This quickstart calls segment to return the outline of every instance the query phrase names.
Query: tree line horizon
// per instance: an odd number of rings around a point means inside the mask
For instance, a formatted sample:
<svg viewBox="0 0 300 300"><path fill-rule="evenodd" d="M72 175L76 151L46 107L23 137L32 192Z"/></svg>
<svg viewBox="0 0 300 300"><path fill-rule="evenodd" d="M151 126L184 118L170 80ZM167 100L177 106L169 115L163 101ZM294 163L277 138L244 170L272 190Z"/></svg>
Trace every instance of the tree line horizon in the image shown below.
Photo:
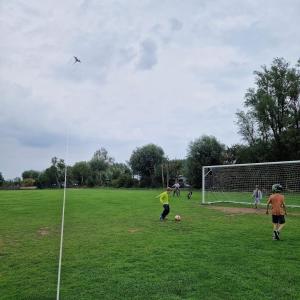
<svg viewBox="0 0 300 300"><path fill-rule="evenodd" d="M300 159L300 58L294 67L283 58L275 58L269 68L263 64L260 71L254 71L255 78L254 82L255 86L247 90L244 97L244 109L236 112L236 125L244 143L227 146L221 143L213 135L203 135L188 144L186 159L168 159L163 149L159 146L151 143L135 149L132 153L127 163L117 163L103 147L96 151L90 160L77 162L72 166L67 166L67 186L86 186L90 187L99 186L124 187L159 187L172 184L177 181L180 175L185 177L190 185L196 188L201 187L202 177L202 166L211 165L268 162L272 161L295 160ZM61 187L64 181L65 163L63 159L52 157L50 166L43 171L25 170L22 174L22 179L18 177L13 180L5 180L0 171L0 187L21 186L27 187L34 186L41 188Z"/></svg>

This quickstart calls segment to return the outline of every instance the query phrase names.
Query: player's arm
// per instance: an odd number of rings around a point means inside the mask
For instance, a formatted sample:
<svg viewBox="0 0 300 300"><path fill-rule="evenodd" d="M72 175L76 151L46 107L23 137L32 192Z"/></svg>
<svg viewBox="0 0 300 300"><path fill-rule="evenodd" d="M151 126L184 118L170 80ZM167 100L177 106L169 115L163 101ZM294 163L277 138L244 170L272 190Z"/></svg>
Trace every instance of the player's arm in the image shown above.
<svg viewBox="0 0 300 300"><path fill-rule="evenodd" d="M162 193L156 196L154 197L157 198L161 198Z"/></svg>
<svg viewBox="0 0 300 300"><path fill-rule="evenodd" d="M267 203L267 205L266 214L270 214L269 213L270 199L269 199Z"/></svg>
<svg viewBox="0 0 300 300"><path fill-rule="evenodd" d="M287 212L285 203L283 201L282 206L284 210L285 214L286 216L287 214Z"/></svg>

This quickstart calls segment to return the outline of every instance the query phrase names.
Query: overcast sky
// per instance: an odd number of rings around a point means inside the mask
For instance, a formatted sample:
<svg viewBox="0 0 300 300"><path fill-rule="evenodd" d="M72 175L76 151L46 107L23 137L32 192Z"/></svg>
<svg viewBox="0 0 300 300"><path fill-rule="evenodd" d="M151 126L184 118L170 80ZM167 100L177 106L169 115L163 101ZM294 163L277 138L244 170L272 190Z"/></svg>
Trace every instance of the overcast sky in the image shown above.
<svg viewBox="0 0 300 300"><path fill-rule="evenodd" d="M40 0L8 1L0 0L0 54L0 169L5 179L21 176L22 171L30 169L42 170L48 167L53 156L65 158L66 135L70 136L68 164L84 160L89 160L97 149L103 146L118 163L128 161L133 150L149 143L154 143L162 147L169 158L185 158L189 143L203 135L213 135L221 142L228 146L241 142L235 123L237 110L243 108L244 95L247 89L254 86L253 70L259 70L262 64L270 65L274 57L283 57L294 65L299 57L300 0L270 0L266 1L214 0L125 0L121 1L107 0ZM81 59L81 63L74 64L74 55Z"/></svg>

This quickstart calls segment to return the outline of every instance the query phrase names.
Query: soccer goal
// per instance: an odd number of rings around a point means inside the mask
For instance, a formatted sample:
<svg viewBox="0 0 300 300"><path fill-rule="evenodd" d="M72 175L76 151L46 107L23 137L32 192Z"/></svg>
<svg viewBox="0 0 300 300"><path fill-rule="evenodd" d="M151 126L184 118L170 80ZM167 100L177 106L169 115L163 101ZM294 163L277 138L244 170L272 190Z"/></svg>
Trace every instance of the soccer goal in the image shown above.
<svg viewBox="0 0 300 300"><path fill-rule="evenodd" d="M296 161L288 161L245 164L218 165L214 166L204 166L202 169L202 204L209 204L223 202L246 204L254 204L254 198L253 194L256 187L261 191L262 196L261 203L266 204L268 198L271 193L272 184L281 184L283 188L283 192L287 206L294 207L300 207L300 160Z"/></svg>

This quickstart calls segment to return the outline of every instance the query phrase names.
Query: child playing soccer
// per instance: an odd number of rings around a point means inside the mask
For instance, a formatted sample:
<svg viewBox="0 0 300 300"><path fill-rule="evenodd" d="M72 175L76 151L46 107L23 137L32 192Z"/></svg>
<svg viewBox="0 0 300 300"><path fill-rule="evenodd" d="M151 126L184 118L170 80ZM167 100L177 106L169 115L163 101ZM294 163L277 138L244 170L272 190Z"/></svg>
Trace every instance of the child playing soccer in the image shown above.
<svg viewBox="0 0 300 300"><path fill-rule="evenodd" d="M282 186L279 184L275 184L272 186L272 190L273 194L269 197L269 199L267 203L267 207L266 214L270 213L269 212L269 205L273 206L272 207L272 213L273 233L273 239L276 240L280 240L280 233L285 223L285 216L283 215L287 215L286 206L285 207L284 196L281 194L282 190Z"/></svg>
<svg viewBox="0 0 300 300"><path fill-rule="evenodd" d="M262 194L261 190L260 190L258 185L256 185L255 190L253 192L252 196L254 200L254 205L257 210L258 207L258 203L259 205L262 198Z"/></svg>
<svg viewBox="0 0 300 300"><path fill-rule="evenodd" d="M176 195L178 198L180 195L180 185L177 181L172 187L174 188L173 193L173 197Z"/></svg>
<svg viewBox="0 0 300 300"><path fill-rule="evenodd" d="M169 202L169 195L172 190L170 187L167 187L166 191L161 193L161 194L156 197L159 197L160 201L163 205L163 211L160 216L160 221L166 220L165 219L167 215L168 215L170 211Z"/></svg>

